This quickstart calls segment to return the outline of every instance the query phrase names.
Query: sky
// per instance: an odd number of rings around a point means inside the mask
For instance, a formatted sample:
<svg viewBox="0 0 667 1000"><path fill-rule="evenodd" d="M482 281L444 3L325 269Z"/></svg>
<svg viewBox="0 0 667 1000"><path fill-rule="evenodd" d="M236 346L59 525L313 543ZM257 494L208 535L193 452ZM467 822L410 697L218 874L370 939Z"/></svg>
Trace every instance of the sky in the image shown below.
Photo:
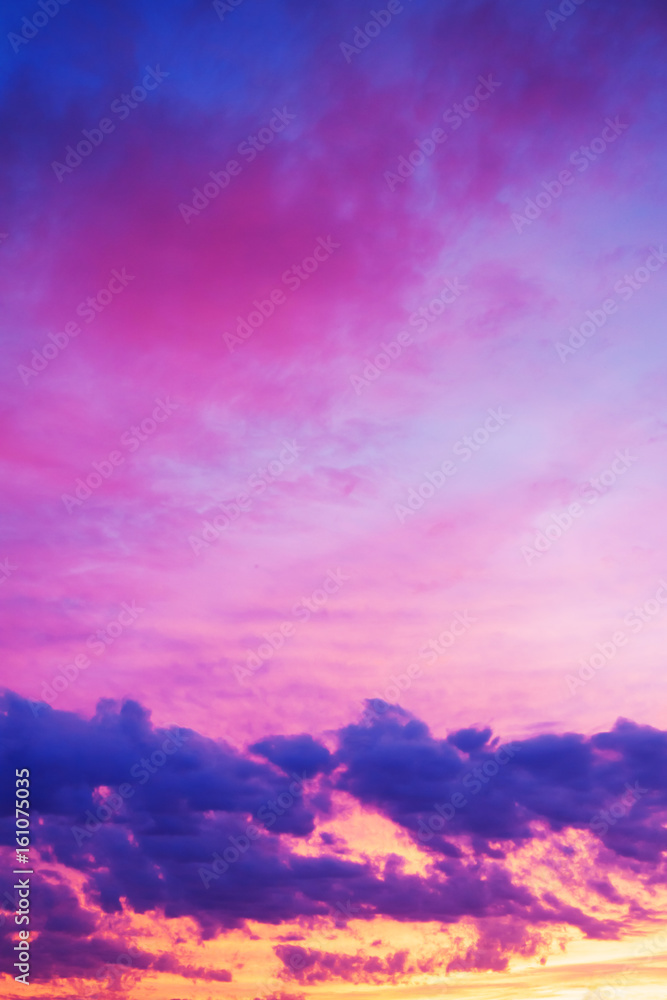
<svg viewBox="0 0 667 1000"><path fill-rule="evenodd" d="M667 687L663 667L667 617L666 198L665 6L658 0L566 0L551 7L532 0L268 1L10 0L0 13L1 500L0 533L2 811L0 817L2 995L23 997L27 983L14 981L16 828L14 771L30 771L30 992L38 999L109 996L134 1000L517 1000L660 1000L667 969Z"/></svg>

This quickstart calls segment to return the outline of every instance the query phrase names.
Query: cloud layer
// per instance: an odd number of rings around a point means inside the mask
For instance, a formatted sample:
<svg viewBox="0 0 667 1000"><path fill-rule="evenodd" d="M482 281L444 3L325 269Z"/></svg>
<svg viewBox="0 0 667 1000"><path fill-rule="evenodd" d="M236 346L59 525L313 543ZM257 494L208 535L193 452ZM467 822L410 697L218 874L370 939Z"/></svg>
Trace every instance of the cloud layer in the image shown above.
<svg viewBox="0 0 667 1000"><path fill-rule="evenodd" d="M578 734L542 735L501 745L488 731L465 730L437 740L423 722L392 706L381 717L346 726L336 734L333 754L313 735L265 739L244 752L186 729L159 730L137 702L102 702L91 720L42 706L37 716L30 703L9 692L4 699L1 733L5 782L19 761L33 773L32 805L40 819L34 841L44 861L83 876L85 910L64 883L46 888L44 933L85 940L84 963L106 961L116 945L94 939L99 913L159 913L168 919L192 917L205 939L252 922L273 926L330 917L453 925L466 918L479 922L483 932L474 950L461 954L452 967L504 968L512 948L525 948L528 930L568 925L593 939L615 938L637 915L630 901L623 901L605 876L630 872L639 887L647 876L660 882L665 838L667 733L621 719L612 731L587 737ZM543 891L513 871L512 858L521 847L570 830L587 832L599 872L583 906L571 905L566 874L558 891ZM367 843L361 860L352 860L318 833L341 811L341 791L367 812L377 813L410 836L423 857L424 873L410 872L399 855L378 853ZM323 953L285 944L275 952L305 983L334 975L360 982L407 973L405 953L389 961ZM55 949L48 970L65 976L70 951ZM615 918L599 916L599 897L618 905ZM144 968L168 969L168 959L144 956ZM13 841L12 816L5 814L4 842ZM567 873L566 851L559 862Z"/></svg>
<svg viewBox="0 0 667 1000"><path fill-rule="evenodd" d="M3 755L33 774L41 859L39 981L62 995L139 941L125 985L150 975L162 1000L184 994L183 981L207 978L211 990L260 992L248 970L279 969L266 994L316 992L328 978L376 985L544 959L570 938L619 943L662 914L665 715L665 276L665 10L663 0L587 0L558 17L526 0L403 0L389 20L364 2L145 0L62 4L51 14L11 0L0 13L7 68L0 99L0 177L7 196L0 220L1 379L0 613L2 617ZM11 815L3 813L2 842L11 846Z"/></svg>

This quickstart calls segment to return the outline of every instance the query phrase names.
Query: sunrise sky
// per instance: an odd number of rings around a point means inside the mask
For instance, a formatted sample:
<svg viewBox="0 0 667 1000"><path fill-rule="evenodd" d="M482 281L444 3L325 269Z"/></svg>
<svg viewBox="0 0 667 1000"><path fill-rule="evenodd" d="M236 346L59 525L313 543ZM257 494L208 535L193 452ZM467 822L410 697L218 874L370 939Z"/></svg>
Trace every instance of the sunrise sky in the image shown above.
<svg viewBox="0 0 667 1000"><path fill-rule="evenodd" d="M665 60L667 13L661 0L567 0L553 7L530 0L339 0L97 0L10 0L0 13L3 42L0 250L2 292L0 594L3 609L0 750L3 761L2 995L12 998L126 997L130 1000L314 1000L343 997L406 1000L660 1000L667 970L667 677L667 527ZM32 971L30 988L13 980L14 768L32 773Z"/></svg>

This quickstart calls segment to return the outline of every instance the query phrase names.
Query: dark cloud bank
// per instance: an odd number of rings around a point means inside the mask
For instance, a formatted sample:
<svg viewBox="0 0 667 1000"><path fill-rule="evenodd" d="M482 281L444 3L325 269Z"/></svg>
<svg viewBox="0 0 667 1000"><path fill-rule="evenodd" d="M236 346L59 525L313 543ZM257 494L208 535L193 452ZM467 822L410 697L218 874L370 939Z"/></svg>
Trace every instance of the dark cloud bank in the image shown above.
<svg viewBox="0 0 667 1000"><path fill-rule="evenodd" d="M629 900L626 906L607 876L616 869L638 880L663 881L662 856L667 836L662 824L667 805L667 733L620 719L610 731L587 737L575 733L540 735L502 745L488 730L466 729L435 739L424 723L394 706L341 729L331 750L311 735L269 736L244 751L185 729L157 730L148 712L135 702L101 701L92 720L4 694L0 719L3 793L2 841L13 848L13 777L15 768L30 768L34 842L47 863L58 862L85 875L87 902L107 913L156 911L167 918L192 916L206 939L252 920L274 925L323 918L371 920L378 915L401 921L453 924L465 917L479 922L481 942L457 967L502 967L507 960L481 941L490 926L502 927L506 950L525 948L529 928L573 926L592 939L616 937L639 910ZM35 914L42 933L37 976L84 975L123 952L123 943L96 936L100 917L94 908L86 909L55 875L36 884ZM507 856L528 842L567 830L586 831L596 844L589 885L591 903L621 903L618 920L600 918L594 904L584 909L518 882L506 865ZM350 861L344 844L318 827L334 815L333 793L345 793L364 808L386 817L424 852L429 868L427 877L409 873L398 855ZM286 943L275 950L291 976L306 982L339 975L359 982L375 976L389 978L414 967L402 952L383 960L326 953ZM172 959L138 954L133 968L166 968ZM319 848L313 857L294 853L294 838L307 838ZM567 873L570 848L555 847L554 870ZM187 969L180 974L229 979L229 973Z"/></svg>

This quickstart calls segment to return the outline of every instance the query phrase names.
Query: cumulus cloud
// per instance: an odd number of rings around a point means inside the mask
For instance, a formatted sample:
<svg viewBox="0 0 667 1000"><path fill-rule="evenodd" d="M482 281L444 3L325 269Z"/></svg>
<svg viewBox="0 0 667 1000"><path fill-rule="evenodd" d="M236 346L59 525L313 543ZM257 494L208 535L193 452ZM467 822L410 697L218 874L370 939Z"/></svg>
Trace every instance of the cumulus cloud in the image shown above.
<svg viewBox="0 0 667 1000"><path fill-rule="evenodd" d="M328 749L307 734L292 737L276 736L258 742L248 749L253 752L263 756L289 774L295 771L304 774L308 777L312 777L319 772L329 772L332 766L331 755Z"/></svg>
<svg viewBox="0 0 667 1000"><path fill-rule="evenodd" d="M569 828L593 830L616 855L656 862L667 845L667 834L661 826L667 803L667 733L620 719L611 732L589 737L574 733L540 735L503 746L496 739L488 743L490 731L462 730L447 739L435 739L423 724L396 708L370 723L349 725L341 731L341 745L335 760L344 767L337 773L338 786L410 831L420 843L446 854L451 853L451 839L463 836L473 838L477 852L490 851L490 841L516 845L533 837L533 821L543 820L555 833Z"/></svg>
<svg viewBox="0 0 667 1000"><path fill-rule="evenodd" d="M88 942L75 961L81 973L112 958L115 946L95 939L97 913L159 911L167 917L193 916L205 938L252 920L274 925L337 915L345 903L347 916L368 922L378 915L404 922L436 921L452 925L467 917L483 923L479 941L458 958L456 968L502 968L508 953L534 946L531 928L566 924L593 938L615 937L623 923L574 904L556 891L541 892L522 882L505 863L511 852L550 831L589 830L608 858L654 866L664 846L666 733L622 720L609 733L544 735L504 744L486 731L463 730L446 739L435 738L424 723L399 709L389 709L381 719L342 727L333 757L313 735L285 739L271 735L245 752L188 730L154 728L148 712L136 703L103 701L91 719L45 708L36 717L29 702L7 692L0 721L4 775L10 776L18 762L31 769L33 805L43 822L33 829L41 854L84 875L88 909L82 907L66 885L42 885L45 945L53 940L53 954L69 955L58 942ZM399 856L352 861L331 853L329 839L318 837L319 813L311 804L323 781L353 797L364 809L376 810L413 838L425 853L429 875L410 874ZM355 981L399 972L358 957L330 957L307 950L306 977L340 976ZM184 743L143 781L132 777L134 762L152 760L169 735L180 732ZM620 815L597 833L590 817L613 807L626 786L638 785L643 794L626 802ZM86 816L125 784L135 791L104 819L86 823ZM201 968L178 964L170 957L142 957L143 966L172 970L190 978L205 975ZM300 766L311 775L282 800L291 767ZM255 813L263 808L281 811L282 828L262 824ZM291 838L309 838L315 853L303 857L291 845ZM426 840L421 834L433 816L443 816L442 827ZM456 801L451 820L433 806ZM230 860L224 873L217 872L212 859L223 856ZM2 821L4 843L12 839L9 813ZM228 972L220 971L205 976L227 982ZM285 943L277 953L283 959L295 945ZM84 838L73 836L73 828L90 830ZM257 763L260 750L274 762ZM603 883L592 890L605 895Z"/></svg>
<svg viewBox="0 0 667 1000"><path fill-rule="evenodd" d="M409 963L407 950L398 951L383 959L377 956L353 955L336 952L325 952L320 950L280 945L273 949L285 966L285 974L289 977L308 984L335 979L339 979L356 983L372 983L392 981L415 970L415 966Z"/></svg>

